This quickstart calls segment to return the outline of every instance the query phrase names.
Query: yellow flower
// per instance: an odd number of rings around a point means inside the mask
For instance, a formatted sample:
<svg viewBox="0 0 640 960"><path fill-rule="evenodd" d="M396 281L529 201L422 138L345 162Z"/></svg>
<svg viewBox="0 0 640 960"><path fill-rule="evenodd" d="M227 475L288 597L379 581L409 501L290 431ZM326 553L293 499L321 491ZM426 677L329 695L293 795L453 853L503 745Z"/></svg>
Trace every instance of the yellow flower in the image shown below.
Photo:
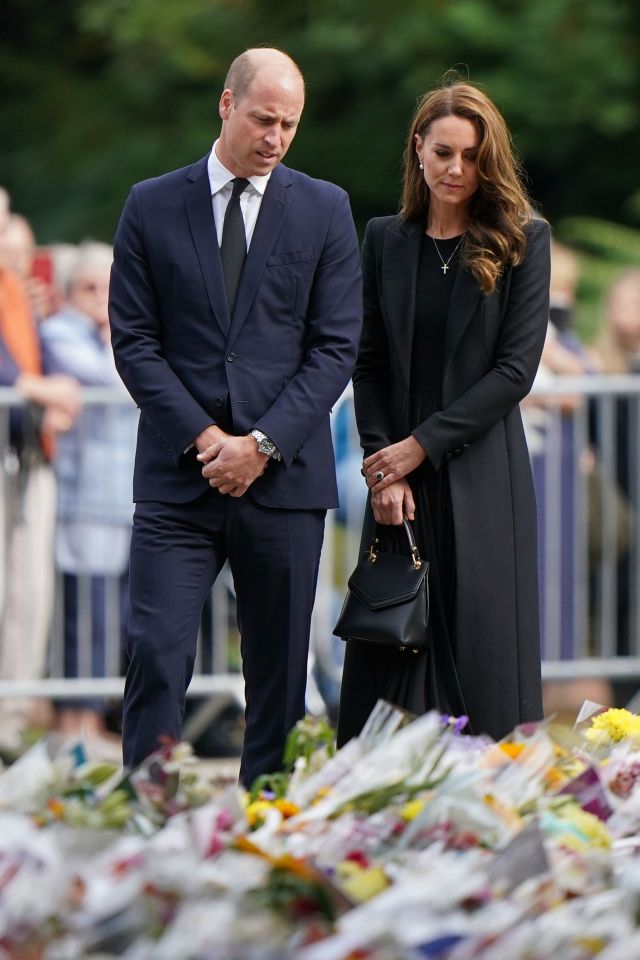
<svg viewBox="0 0 640 960"><path fill-rule="evenodd" d="M400 809L399 814L402 819L409 822L415 819L423 810L426 804L425 799L415 799L405 803L403 807Z"/></svg>
<svg viewBox="0 0 640 960"><path fill-rule="evenodd" d="M380 893L389 886L389 882L383 870L379 867L362 868L357 863L350 861L343 861L338 866L337 870L339 885L349 898L357 902L365 902Z"/></svg>
<svg viewBox="0 0 640 960"><path fill-rule="evenodd" d="M563 834L563 842L575 849L584 849L584 844L607 849L611 846L611 836L604 823L596 816L584 810L576 804L569 803L556 810L556 814L560 820L566 823L569 831L573 834L574 843L567 842L567 836Z"/></svg>
<svg viewBox="0 0 640 960"><path fill-rule="evenodd" d="M636 715L625 709L611 708L591 719L591 727L585 731L586 738L597 744L615 743L625 739L633 739L640 740L640 716Z"/></svg>
<svg viewBox="0 0 640 960"><path fill-rule="evenodd" d="M271 802L263 800L256 800L249 804L245 810L245 815L250 828L263 822L268 811L273 808L273 804Z"/></svg>

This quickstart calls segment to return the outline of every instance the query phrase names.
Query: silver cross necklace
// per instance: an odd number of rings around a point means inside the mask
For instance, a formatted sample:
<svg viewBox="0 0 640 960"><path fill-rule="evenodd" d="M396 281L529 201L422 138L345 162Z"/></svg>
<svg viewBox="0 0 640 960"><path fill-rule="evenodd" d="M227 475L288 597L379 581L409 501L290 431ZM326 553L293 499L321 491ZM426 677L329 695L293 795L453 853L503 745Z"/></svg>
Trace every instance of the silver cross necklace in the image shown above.
<svg viewBox="0 0 640 960"><path fill-rule="evenodd" d="M460 240L447 260L445 261L439 249L436 241L434 237L431 237L434 245L442 264L441 268L440 268L445 276L450 268L449 265L454 256L461 244L464 238L464 233L460 238Z"/></svg>

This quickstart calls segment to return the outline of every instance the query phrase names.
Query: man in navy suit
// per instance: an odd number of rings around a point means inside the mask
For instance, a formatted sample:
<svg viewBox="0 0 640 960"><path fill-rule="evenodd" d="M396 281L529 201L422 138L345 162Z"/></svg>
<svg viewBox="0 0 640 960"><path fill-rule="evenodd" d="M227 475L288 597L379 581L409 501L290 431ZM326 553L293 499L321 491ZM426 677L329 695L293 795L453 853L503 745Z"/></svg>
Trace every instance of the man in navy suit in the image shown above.
<svg viewBox="0 0 640 960"><path fill-rule="evenodd" d="M286 54L272 49L252 49L232 62L219 103L222 130L209 155L190 166L133 186L116 233L110 296L112 340L118 371L141 411L134 479L135 520L131 551L131 615L123 726L124 761L135 766L158 746L158 737L180 738L185 694L192 675L201 607L225 560L230 562L236 590L246 696L246 729L240 776L248 786L258 775L280 769L286 734L303 714L309 633L326 510L338 502L328 413L352 374L361 320L361 283L357 240L346 193L333 184L313 179L280 164L297 130L304 103L304 83L298 67Z"/></svg>

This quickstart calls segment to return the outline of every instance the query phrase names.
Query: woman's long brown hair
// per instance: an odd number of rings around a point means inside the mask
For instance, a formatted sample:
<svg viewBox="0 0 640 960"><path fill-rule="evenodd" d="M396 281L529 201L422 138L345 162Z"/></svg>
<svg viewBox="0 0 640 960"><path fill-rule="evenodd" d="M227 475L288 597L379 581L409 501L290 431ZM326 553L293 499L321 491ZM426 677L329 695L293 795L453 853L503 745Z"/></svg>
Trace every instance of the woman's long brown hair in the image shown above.
<svg viewBox="0 0 640 960"><path fill-rule="evenodd" d="M405 219L426 215L429 206L430 192L418 163L415 144L416 133L423 140L434 120L453 115L467 119L476 125L480 135L477 163L480 184L469 205L462 261L471 271L485 294L492 293L505 267L522 262L526 247L525 225L533 215L532 205L524 188L519 160L515 154L505 121L495 105L481 89L468 82L455 82L426 94L421 100L411 123L405 155L403 189L400 216Z"/></svg>

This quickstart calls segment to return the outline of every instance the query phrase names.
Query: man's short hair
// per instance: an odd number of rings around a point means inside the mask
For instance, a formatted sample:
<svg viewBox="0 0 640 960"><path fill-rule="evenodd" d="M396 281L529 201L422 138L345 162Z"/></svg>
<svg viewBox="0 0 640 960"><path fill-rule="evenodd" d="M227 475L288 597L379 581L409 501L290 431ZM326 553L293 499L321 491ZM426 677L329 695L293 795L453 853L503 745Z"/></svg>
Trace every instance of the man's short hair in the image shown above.
<svg viewBox="0 0 640 960"><path fill-rule="evenodd" d="M304 86L304 78L296 62L286 53L275 48L252 48L245 51L232 61L224 82L224 88L232 91L235 100L239 101L246 95L259 67L260 59L253 54L261 50L270 50L279 55L290 63L294 70L298 72Z"/></svg>
<svg viewBox="0 0 640 960"><path fill-rule="evenodd" d="M230 67L224 82L224 88L231 90L236 100L241 100L246 94L254 78L257 68L255 61L251 57L250 51L246 51L234 59Z"/></svg>

